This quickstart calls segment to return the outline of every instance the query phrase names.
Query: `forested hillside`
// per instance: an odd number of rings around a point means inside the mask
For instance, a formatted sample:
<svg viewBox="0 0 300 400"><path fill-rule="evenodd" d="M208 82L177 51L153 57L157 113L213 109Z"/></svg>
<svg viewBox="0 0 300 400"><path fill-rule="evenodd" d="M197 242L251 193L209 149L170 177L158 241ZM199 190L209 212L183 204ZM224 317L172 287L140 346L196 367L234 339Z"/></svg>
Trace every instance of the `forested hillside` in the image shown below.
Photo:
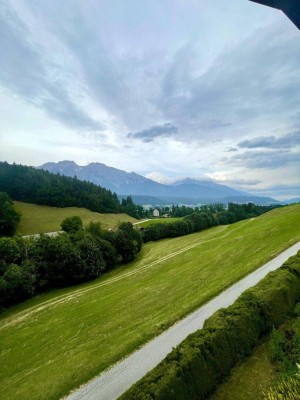
<svg viewBox="0 0 300 400"><path fill-rule="evenodd" d="M13 164L13 166L5 162L0 162L0 190L9 194L13 199L30 203L60 207L84 207L92 211L96 211L102 213L116 213L125 212L135 217L139 217L138 211L141 207L133 204L130 198L123 201L121 205L116 194L108 190L87 181L81 181L76 178L67 177L26 166Z"/></svg>

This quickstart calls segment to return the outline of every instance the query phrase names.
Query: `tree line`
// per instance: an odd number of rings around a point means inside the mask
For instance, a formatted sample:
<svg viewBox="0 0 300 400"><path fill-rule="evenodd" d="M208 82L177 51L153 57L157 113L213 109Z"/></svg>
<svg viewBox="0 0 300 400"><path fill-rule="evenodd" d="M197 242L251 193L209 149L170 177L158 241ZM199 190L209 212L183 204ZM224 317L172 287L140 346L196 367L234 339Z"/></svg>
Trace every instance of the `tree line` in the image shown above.
<svg viewBox="0 0 300 400"><path fill-rule="evenodd" d="M6 307L24 300L36 294L54 288L69 286L98 278L102 274L121 264L127 263L133 260L142 247L142 241L141 234L128 222L121 223L116 231L106 231L102 229L100 224L92 222L85 229L79 217L72 217L63 221L62 228L66 231L54 237L43 235L37 238L24 238L17 236L0 238L0 307Z"/></svg>
<svg viewBox="0 0 300 400"><path fill-rule="evenodd" d="M120 203L117 194L99 186L87 181L81 181L76 178L68 177L31 167L4 162L0 162L0 191L5 192L13 199L30 203L59 207L84 207L92 211L103 213L120 213L124 212L134 217L139 218L144 216L142 207L134 204L130 196Z"/></svg>
<svg viewBox="0 0 300 400"><path fill-rule="evenodd" d="M178 217L183 217L191 214L195 212L199 213L202 212L209 212L213 213L226 210L225 204L221 203L211 203L213 204L202 205L194 207L189 206L185 205L175 205L169 206L157 207L155 208L159 211L160 215L165 215L167 214L175 218ZM153 208L149 208L149 215L153 216Z"/></svg>
<svg viewBox="0 0 300 400"><path fill-rule="evenodd" d="M191 208L192 212L187 215L180 220L168 223L155 223L151 224L146 227L141 229L144 242L155 241L160 239L177 237L204 230L214 226L231 224L248 218L256 217L279 206L278 205L264 206L256 205L252 203L242 204L229 203L227 209L222 204L203 206L195 210ZM187 211L188 207L181 209Z"/></svg>

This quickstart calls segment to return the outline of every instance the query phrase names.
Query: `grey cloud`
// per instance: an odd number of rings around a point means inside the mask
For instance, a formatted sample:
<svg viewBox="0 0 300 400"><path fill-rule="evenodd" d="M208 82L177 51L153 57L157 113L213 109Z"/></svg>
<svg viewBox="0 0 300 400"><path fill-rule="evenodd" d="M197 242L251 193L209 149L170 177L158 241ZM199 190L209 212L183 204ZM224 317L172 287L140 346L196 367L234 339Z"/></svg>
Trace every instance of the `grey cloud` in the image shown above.
<svg viewBox="0 0 300 400"><path fill-rule="evenodd" d="M297 185L289 185L285 184L277 185L271 185L261 189L257 188L255 188L255 192L260 195L275 197L278 196L282 196L287 197L285 196L293 197L300 196L300 183Z"/></svg>
<svg viewBox="0 0 300 400"><path fill-rule="evenodd" d="M130 82L130 77L136 67L129 59L128 55L123 57L115 53L108 43L115 34L112 32L107 32L105 27L102 28L99 21L100 16L103 12L101 5L96 3L92 6L86 7L79 1L66 1L62 4L63 12L60 12L60 8L48 2L47 7L51 10L50 19L43 6L39 6L39 16L47 22L49 31L64 47L80 70L80 79L85 85L88 94L99 106L107 111L112 116L127 126L129 121L135 120L140 121L146 113L146 110L141 111L144 99L137 98L136 92L140 91L136 81ZM65 25L65 17L66 13L68 16L69 23Z"/></svg>
<svg viewBox="0 0 300 400"><path fill-rule="evenodd" d="M215 119L211 119L207 120L202 120L201 125L201 129L214 130L219 128L223 128L227 127L232 126L232 123Z"/></svg>
<svg viewBox="0 0 300 400"><path fill-rule="evenodd" d="M298 112L290 118L293 118L291 119L298 121L296 122L300 121L300 112Z"/></svg>
<svg viewBox="0 0 300 400"><path fill-rule="evenodd" d="M101 5L95 2L87 7L79 1L65 1L59 7L52 1L28 3L28 8L35 18L43 22L45 31L55 37L70 58L70 65L78 74L78 79L84 86L88 95L118 123L134 133L144 126L150 126L158 120L171 120L181 131L180 140L217 138L237 135L240 123L247 129L250 123L252 127L258 119L266 116L295 114L300 100L300 77L298 73L300 62L300 42L281 25L258 31L248 39L226 48L205 71L201 61L208 50L205 46L197 47L197 41L185 43L176 53L173 41L172 50L158 45L149 50L143 45L146 38L137 39L138 49L121 37L122 29L133 32L125 26L106 26ZM55 69L61 67L44 63L44 49L39 49L30 42L26 29L20 22L10 16L11 33L2 26L0 40L1 49L6 42L7 50L1 58L2 81L26 98L32 99L49 113L70 126L75 126L92 129L102 129L101 124L91 118L78 106L65 85L55 81ZM12 35L12 40L5 40L6 35ZM54 88L62 93L53 95ZM119 6L107 4L108 9Z"/></svg>
<svg viewBox="0 0 300 400"><path fill-rule="evenodd" d="M300 181L299 184L287 184L273 185L268 187L267 189L270 190L282 191L291 190L300 190Z"/></svg>
<svg viewBox="0 0 300 400"><path fill-rule="evenodd" d="M239 149L232 147L230 147L225 151L230 152L237 152L238 150Z"/></svg>
<svg viewBox="0 0 300 400"><path fill-rule="evenodd" d="M41 108L53 118L72 128L96 130L104 129L102 124L91 118L75 104L68 92L64 84L58 80L59 65L51 65L50 69L46 67L42 56L40 52L40 48L31 41L28 29L25 25L11 9L2 9L3 15L0 14L0 47L1 51L0 64L0 83L5 87L11 90L26 100L36 105Z"/></svg>
<svg viewBox="0 0 300 400"><path fill-rule="evenodd" d="M300 145L300 131L296 131L280 137L276 137L272 136L268 137L263 137L265 136L258 137L248 140L243 141L237 144L238 147L243 148L275 148L273 149L280 148L291 148L295 146Z"/></svg>
<svg viewBox="0 0 300 400"><path fill-rule="evenodd" d="M262 181L260 180L248 179L229 179L222 181L222 183L227 184L229 184L241 186L255 186L260 183L262 183Z"/></svg>
<svg viewBox="0 0 300 400"><path fill-rule="evenodd" d="M105 49L102 45L100 37L95 40L97 33L89 30L83 22L71 32L61 31L59 38L66 43L77 60L81 65L83 76L91 95L102 105L106 108L114 112L115 115L119 115L126 110L128 111L128 105L130 102L130 92L125 83L121 73L118 67L118 60L114 60L112 56Z"/></svg>
<svg viewBox="0 0 300 400"><path fill-rule="evenodd" d="M243 153L235 155L230 158L224 158L222 161L226 164L241 166L248 168L255 169L274 169L285 166L292 163L299 163L300 157L300 153L291 152L287 150L271 150L269 151L247 151Z"/></svg>
<svg viewBox="0 0 300 400"><path fill-rule="evenodd" d="M87 115L78 107L73 103L67 93L56 86L46 85L45 84L45 88L47 88L47 95L38 99L37 103L43 107L47 112L47 113L71 128L79 129L83 128L88 130L97 131L104 129L104 125L99 122L94 120Z"/></svg>
<svg viewBox="0 0 300 400"><path fill-rule="evenodd" d="M274 26L268 29L260 30L249 38L225 49L207 70L197 75L191 70L181 73L182 65L185 61L175 56L173 62L164 77L161 89L161 95L157 100L157 104L164 114L165 118L171 119L185 134L190 135L194 138L229 136L237 135L241 132L237 128L241 125L246 128L255 126L261 120L280 118L290 122L290 117L298 110L300 102L300 44L299 37L282 27ZM214 131L205 125L209 115L224 124L222 129ZM180 57L189 57L188 51L179 53ZM192 53L192 44L190 51Z"/></svg>
<svg viewBox="0 0 300 400"><path fill-rule="evenodd" d="M177 134L178 132L178 128L174 125L171 123L166 123L162 125L156 125L144 130L133 133L129 133L126 137L131 138L139 139L145 142L151 142L155 139L159 137L169 137Z"/></svg>

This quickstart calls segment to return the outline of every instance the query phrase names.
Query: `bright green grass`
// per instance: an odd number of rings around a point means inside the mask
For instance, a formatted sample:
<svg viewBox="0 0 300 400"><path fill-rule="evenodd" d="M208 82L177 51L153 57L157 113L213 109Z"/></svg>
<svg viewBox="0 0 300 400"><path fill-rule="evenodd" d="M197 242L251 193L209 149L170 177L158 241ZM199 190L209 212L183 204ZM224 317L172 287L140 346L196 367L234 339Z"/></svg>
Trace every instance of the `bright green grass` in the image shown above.
<svg viewBox="0 0 300 400"><path fill-rule="evenodd" d="M148 226L153 224L166 223L175 222L180 220L183 218L154 218L156 219L152 219L139 223L135 225L140 228L140 227L144 227L144 228Z"/></svg>
<svg viewBox="0 0 300 400"><path fill-rule="evenodd" d="M87 225L90 221L101 222L103 228L108 229L116 226L122 222L128 221L133 223L137 221L136 219L131 217L126 214L103 214L95 212L92 212L84 208L69 207L63 208L44 206L15 201L14 203L17 210L22 213L21 221L17 228L17 233L23 235L56 231L61 230L60 225L64 218L76 215L82 218L83 224Z"/></svg>
<svg viewBox="0 0 300 400"><path fill-rule="evenodd" d="M220 226L195 234L173 239L168 239L145 245L137 260L126 267L122 267L91 283L42 295L12 309L0 317L0 393L5 393L5 399L58 399L70 390L91 378L156 335L168 326L209 300L234 282L258 267L300 239L300 205L295 205L285 208L277 209L256 219L243 221L229 226Z"/></svg>

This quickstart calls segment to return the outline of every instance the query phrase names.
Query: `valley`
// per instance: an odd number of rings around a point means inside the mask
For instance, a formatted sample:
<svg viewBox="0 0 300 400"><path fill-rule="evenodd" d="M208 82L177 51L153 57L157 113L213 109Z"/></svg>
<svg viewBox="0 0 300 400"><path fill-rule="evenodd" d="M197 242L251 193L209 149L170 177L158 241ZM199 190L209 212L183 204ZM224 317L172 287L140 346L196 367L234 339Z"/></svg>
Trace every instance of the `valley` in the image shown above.
<svg viewBox="0 0 300 400"><path fill-rule="evenodd" d="M300 205L293 205L285 208L276 209L257 218L246 220L227 226L220 226L198 233L178 238L163 240L146 244L134 262L116 269L91 283L45 293L9 310L0 317L1 364L6 366L1 372L1 392L6 393L6 399L57 399L104 370L215 296L229 286L263 264L300 239Z"/></svg>

